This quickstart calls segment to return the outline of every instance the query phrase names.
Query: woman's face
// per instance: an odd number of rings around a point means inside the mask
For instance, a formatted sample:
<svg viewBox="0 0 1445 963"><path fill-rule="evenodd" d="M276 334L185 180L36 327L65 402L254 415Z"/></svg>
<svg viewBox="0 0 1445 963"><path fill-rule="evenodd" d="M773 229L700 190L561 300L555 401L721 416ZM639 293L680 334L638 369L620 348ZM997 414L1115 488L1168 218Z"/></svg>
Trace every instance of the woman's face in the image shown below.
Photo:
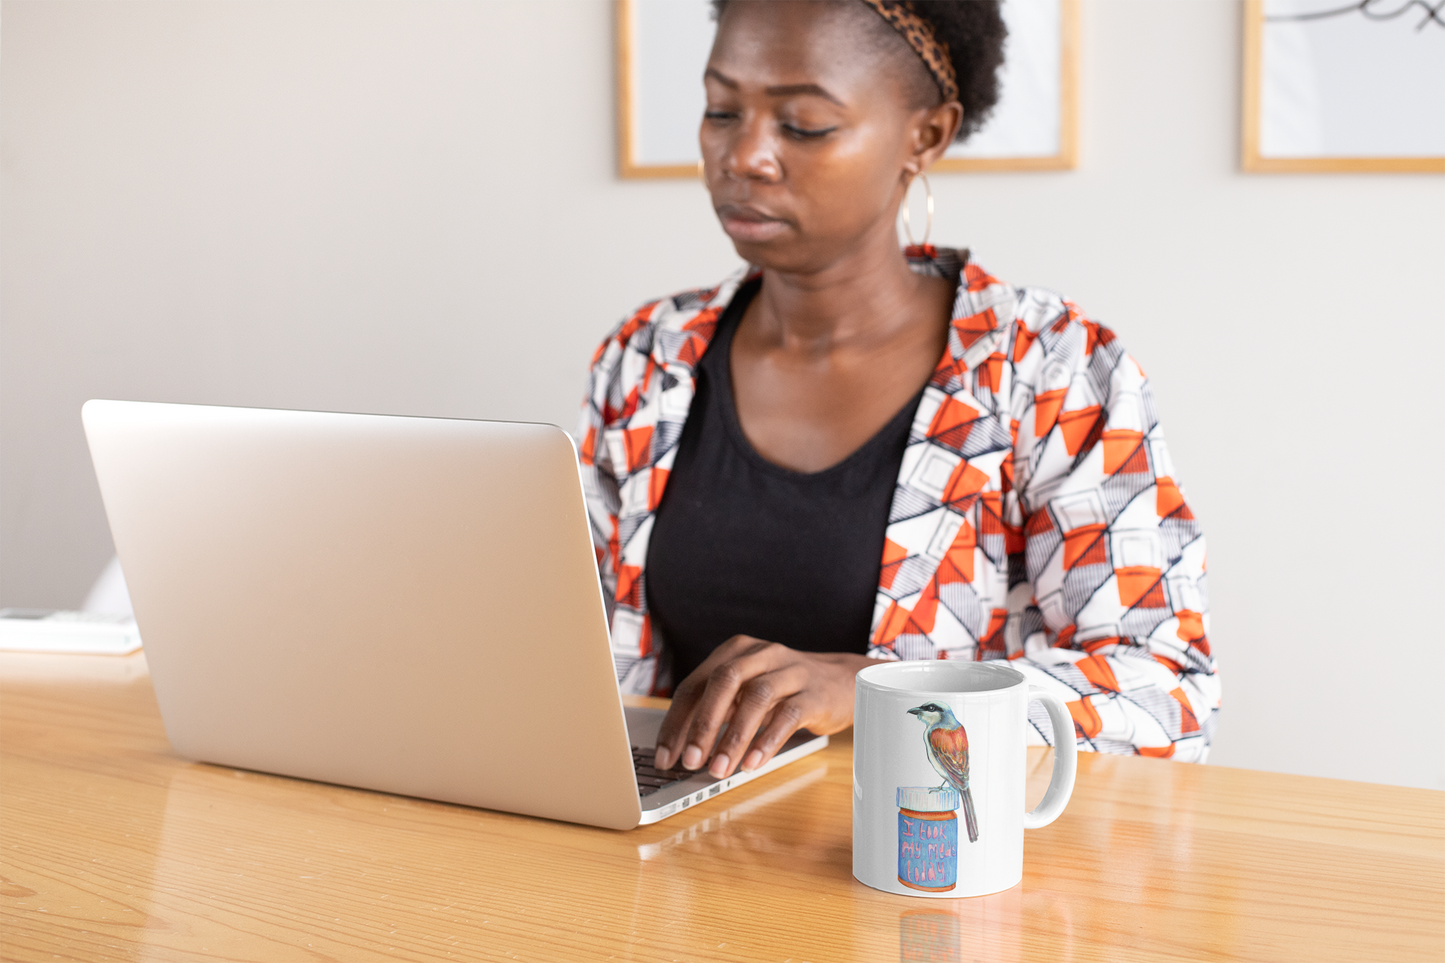
<svg viewBox="0 0 1445 963"><path fill-rule="evenodd" d="M896 212L910 178L942 154L962 118L957 105L923 106L929 91L918 86L932 83L914 52L866 5L848 2L734 2L724 8L705 77L707 108L699 135L707 182L718 217L740 255L754 264L779 270L806 272L820 270L882 235L894 240Z"/></svg>

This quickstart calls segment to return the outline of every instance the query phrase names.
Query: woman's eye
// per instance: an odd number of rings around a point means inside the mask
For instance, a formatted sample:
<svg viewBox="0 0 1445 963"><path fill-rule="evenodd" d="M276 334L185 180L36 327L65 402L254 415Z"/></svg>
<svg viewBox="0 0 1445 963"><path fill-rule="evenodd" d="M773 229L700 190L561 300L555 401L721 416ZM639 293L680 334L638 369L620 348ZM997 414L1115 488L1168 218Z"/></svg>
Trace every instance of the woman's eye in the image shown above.
<svg viewBox="0 0 1445 963"><path fill-rule="evenodd" d="M814 139L823 137L831 133L837 129L837 126L818 129L813 129L805 128L790 124L783 124L783 129L791 136L801 139Z"/></svg>
<svg viewBox="0 0 1445 963"><path fill-rule="evenodd" d="M705 112L704 116L706 120L717 122L735 119L738 114L731 112L710 110Z"/></svg>

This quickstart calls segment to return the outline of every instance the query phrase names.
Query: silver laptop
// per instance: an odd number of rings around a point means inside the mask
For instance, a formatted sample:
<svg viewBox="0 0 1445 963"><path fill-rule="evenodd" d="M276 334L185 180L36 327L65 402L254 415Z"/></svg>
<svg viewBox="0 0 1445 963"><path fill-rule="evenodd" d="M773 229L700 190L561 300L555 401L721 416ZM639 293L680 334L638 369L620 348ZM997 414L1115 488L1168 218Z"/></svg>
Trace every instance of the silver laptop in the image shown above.
<svg viewBox="0 0 1445 963"><path fill-rule="evenodd" d="M196 760L620 830L659 820L823 747L828 739L801 732L764 768L717 781L705 773L659 772L649 765L662 711L622 706L574 446L569 434L549 425L91 400L83 408L84 427L115 544L127 580L165 729L176 752Z"/></svg>

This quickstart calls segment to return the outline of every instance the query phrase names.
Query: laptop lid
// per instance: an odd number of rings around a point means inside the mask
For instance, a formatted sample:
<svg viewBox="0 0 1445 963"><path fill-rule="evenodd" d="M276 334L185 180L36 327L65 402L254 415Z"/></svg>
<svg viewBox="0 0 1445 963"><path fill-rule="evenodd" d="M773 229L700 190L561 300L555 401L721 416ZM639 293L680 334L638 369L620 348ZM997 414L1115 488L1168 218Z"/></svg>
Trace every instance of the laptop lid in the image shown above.
<svg viewBox="0 0 1445 963"><path fill-rule="evenodd" d="M92 400L83 406L83 421L112 534L127 579L167 735L177 752L198 760L622 830L640 822L640 806L573 441L551 425Z"/></svg>

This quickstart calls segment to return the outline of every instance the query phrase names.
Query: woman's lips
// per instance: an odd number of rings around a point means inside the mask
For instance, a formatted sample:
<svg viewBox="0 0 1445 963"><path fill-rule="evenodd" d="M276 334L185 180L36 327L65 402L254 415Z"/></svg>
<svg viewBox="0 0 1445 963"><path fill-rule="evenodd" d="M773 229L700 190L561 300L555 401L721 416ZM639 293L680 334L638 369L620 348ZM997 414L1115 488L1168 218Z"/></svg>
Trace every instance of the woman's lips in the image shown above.
<svg viewBox="0 0 1445 963"><path fill-rule="evenodd" d="M759 243L773 239L788 229L787 221L766 214L753 208L729 204L718 206L717 213L724 231L736 241Z"/></svg>

